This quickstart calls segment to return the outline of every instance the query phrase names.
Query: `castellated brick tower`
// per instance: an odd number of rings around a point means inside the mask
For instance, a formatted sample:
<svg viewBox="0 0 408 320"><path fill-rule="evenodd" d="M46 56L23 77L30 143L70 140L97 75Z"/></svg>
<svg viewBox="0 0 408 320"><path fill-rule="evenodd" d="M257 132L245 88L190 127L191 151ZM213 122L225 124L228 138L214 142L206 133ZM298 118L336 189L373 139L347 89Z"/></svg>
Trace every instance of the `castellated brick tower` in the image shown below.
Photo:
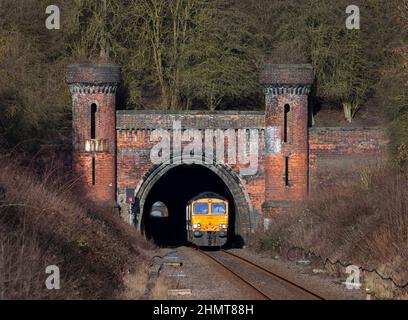
<svg viewBox="0 0 408 320"><path fill-rule="evenodd" d="M265 200L263 207L264 214L268 215L282 212L295 201L305 199L308 193L308 97L314 78L314 73L311 65L280 65L266 64L261 71L261 84L264 88L266 105L265 116Z"/></svg>
<svg viewBox="0 0 408 320"><path fill-rule="evenodd" d="M115 99L116 90L120 82L120 67L112 64L76 64L67 66L66 79L71 91L73 107L73 167L74 175L80 178L89 199L95 202L106 204L114 204L116 196L116 173L115 154L116 150L115 137L116 120Z"/></svg>

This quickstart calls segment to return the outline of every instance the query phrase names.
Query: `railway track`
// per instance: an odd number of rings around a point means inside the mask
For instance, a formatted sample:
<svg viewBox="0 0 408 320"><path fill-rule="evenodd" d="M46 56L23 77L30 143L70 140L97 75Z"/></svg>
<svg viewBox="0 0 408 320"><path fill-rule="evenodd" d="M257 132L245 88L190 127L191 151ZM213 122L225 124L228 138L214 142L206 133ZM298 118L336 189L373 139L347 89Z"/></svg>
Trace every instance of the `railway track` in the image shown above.
<svg viewBox="0 0 408 320"><path fill-rule="evenodd" d="M211 254L207 252L202 250L197 247L196 250L197 250L202 254L209 258L219 265L229 273L231 273L247 286L251 288L262 300L271 300L269 296L265 294L250 282L237 273L221 262Z"/></svg>
<svg viewBox="0 0 408 320"><path fill-rule="evenodd" d="M280 299L294 299L299 300L303 299L312 300L324 300L324 298L319 295L300 285L277 274L272 271L261 266L249 260L225 250L215 251L204 251L198 248L197 249L198 251L215 262L230 273L231 273L247 286L251 288L261 299L273 300Z"/></svg>

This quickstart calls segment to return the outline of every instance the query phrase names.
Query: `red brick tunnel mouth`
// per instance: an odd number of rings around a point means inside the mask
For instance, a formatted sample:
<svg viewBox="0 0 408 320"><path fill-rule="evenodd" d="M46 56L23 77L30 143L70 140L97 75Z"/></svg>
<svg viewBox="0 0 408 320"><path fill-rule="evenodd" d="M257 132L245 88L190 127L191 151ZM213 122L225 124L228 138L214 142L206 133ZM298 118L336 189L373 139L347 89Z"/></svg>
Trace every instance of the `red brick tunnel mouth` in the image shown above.
<svg viewBox="0 0 408 320"><path fill-rule="evenodd" d="M186 227L186 205L189 200L203 192L214 192L224 197L228 200L230 209L229 218L228 245L236 245L241 241L239 236L235 233L236 217L236 205L231 190L216 173L204 166L192 164L193 165L182 164L171 169L158 179L149 192L144 203L141 228L147 238L152 239L157 245L165 247L168 246L172 247L177 246L188 245ZM167 207L168 213L168 217L155 217L151 215L152 206L157 202L161 202Z"/></svg>

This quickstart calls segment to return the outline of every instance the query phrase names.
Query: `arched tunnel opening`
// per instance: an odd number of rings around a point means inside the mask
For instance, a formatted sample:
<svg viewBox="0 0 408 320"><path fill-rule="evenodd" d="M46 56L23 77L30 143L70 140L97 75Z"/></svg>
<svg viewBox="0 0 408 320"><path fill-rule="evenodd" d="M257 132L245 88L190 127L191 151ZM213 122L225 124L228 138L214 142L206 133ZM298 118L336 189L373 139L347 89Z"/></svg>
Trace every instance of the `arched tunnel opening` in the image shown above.
<svg viewBox="0 0 408 320"><path fill-rule="evenodd" d="M142 223L142 228L147 238L152 239L158 246L179 246L187 244L186 217L186 205L189 200L203 192L214 192L226 198L229 204L229 217L228 240L227 245L231 245L235 238L235 227L236 211L234 199L228 187L216 173L202 165L191 164L191 165L183 164L171 169L158 180L147 195L143 210ZM155 214L151 215L151 209L158 201L166 205L168 212L168 216L158 217Z"/></svg>

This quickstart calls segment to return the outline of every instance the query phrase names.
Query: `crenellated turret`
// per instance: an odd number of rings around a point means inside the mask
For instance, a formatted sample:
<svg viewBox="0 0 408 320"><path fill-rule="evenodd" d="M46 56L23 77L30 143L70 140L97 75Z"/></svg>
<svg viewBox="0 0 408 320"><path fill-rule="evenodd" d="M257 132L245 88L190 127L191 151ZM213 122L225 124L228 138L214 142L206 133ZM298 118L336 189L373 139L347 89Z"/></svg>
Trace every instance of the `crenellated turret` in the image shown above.
<svg viewBox="0 0 408 320"><path fill-rule="evenodd" d="M67 67L66 80L70 88L73 105L72 109L73 119L73 170L75 175L81 179L90 199L96 202L114 203L116 196L116 141L116 107L115 97L117 88L120 82L120 67L112 64L74 64Z"/></svg>
<svg viewBox="0 0 408 320"><path fill-rule="evenodd" d="M265 200L263 208L266 213L279 212L281 208L289 206L292 201L305 199L308 193L308 98L314 78L313 68L309 65L282 65L266 64L261 73L261 84L264 88L266 105L265 112Z"/></svg>

